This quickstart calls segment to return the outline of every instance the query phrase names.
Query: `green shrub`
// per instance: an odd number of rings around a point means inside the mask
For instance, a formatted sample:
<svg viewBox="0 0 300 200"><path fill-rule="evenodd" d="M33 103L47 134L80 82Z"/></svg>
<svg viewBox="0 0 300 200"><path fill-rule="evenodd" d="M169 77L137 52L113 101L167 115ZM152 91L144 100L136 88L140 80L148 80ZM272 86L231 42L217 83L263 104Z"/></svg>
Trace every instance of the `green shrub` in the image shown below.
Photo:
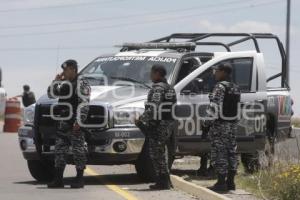
<svg viewBox="0 0 300 200"><path fill-rule="evenodd" d="M300 164L276 164L270 169L266 170L262 170L255 174L248 176L238 176L238 183L242 188L250 190L259 196L263 197L264 199L287 200L296 200L300 199Z"/></svg>
<svg viewBox="0 0 300 200"><path fill-rule="evenodd" d="M292 125L296 127L299 127L300 129L300 118L298 117L292 117Z"/></svg>
<svg viewBox="0 0 300 200"><path fill-rule="evenodd" d="M285 200L300 199L300 165L290 165L283 170L275 176L273 181L272 184L274 194L277 194L280 199Z"/></svg>

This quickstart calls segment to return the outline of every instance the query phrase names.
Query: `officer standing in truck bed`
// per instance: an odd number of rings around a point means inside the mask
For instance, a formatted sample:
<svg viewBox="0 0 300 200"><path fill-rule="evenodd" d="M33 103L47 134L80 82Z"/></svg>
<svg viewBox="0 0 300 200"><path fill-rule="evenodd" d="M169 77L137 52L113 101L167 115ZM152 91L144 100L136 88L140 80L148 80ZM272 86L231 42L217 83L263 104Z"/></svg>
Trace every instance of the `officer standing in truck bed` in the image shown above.
<svg viewBox="0 0 300 200"><path fill-rule="evenodd" d="M208 116L214 119L205 120L203 124L207 127L210 126L209 136L211 140L211 162L218 175L218 180L216 184L208 188L217 191L235 190L234 178L236 174L238 162L236 151L237 146L236 139L236 135L238 119L238 107L240 100L240 91L237 85L231 82L231 77L232 67L228 62L215 67L214 72L215 78L218 83L215 86L212 92L209 96L210 101L210 105L208 109Z"/></svg>
<svg viewBox="0 0 300 200"><path fill-rule="evenodd" d="M57 75L54 81L48 89L48 94L49 98L53 98L58 97L58 106L54 106L54 111L58 110L61 119L57 119L57 134L55 146L55 176L54 181L48 184L49 188L64 188L63 175L66 164L66 158L70 146L72 146L73 159L76 166L77 175L75 179L71 184L71 188L84 188L83 176L87 158L86 158L84 133L82 132L80 124L86 121L88 114L88 106L84 106L89 102L90 91L90 87L86 81L78 78L78 66L76 60L67 60L62 65L63 72ZM79 113L76 112L80 106Z"/></svg>

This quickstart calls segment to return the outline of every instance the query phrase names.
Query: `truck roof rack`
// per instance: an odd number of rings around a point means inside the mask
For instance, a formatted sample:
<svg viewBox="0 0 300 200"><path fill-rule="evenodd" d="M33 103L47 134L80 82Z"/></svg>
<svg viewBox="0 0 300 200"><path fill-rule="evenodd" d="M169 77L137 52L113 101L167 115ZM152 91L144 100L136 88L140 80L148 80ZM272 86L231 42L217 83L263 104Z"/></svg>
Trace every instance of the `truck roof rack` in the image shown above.
<svg viewBox="0 0 300 200"><path fill-rule="evenodd" d="M260 54L260 47L258 41L258 39L272 39L276 41L281 56L282 64L282 69L281 73L277 74L276 74L268 79L268 81L270 81L278 77L282 76L281 85L285 85L287 84L286 79L288 71L287 72L286 62L287 64L285 51L282 43L279 38L275 35L270 33L175 33L168 36L151 41L152 42L169 42L172 40L181 39L179 40L184 40L186 42L195 42L197 46L198 45L215 46L220 46L224 47L229 53L231 51L231 47L236 46L234 45L240 44L247 41L252 40L256 51ZM198 42L200 41L208 38L212 38L213 37L242 37L229 43L215 42Z"/></svg>
<svg viewBox="0 0 300 200"><path fill-rule="evenodd" d="M121 52L126 51L134 50L147 49L171 49L179 51L194 51L196 47L196 42L146 42L142 43L124 43L118 47L122 47Z"/></svg>
<svg viewBox="0 0 300 200"><path fill-rule="evenodd" d="M121 52L125 51L145 49L170 49L175 50L179 52L190 51L195 51L197 46L220 46L225 48L229 52L231 51L231 47L243 43L247 41L252 41L254 45L256 52L261 53L260 48L258 40L265 39L271 39L275 40L279 50L281 56L282 64L282 68L281 73L276 74L267 80L270 81L281 76L281 85L287 85L286 77L288 73L286 65L287 65L286 56L284 48L282 43L279 38L275 35L270 33L175 33L168 36L153 40L149 42L141 43L125 43L118 47L121 47ZM213 37L225 37L229 38L238 37L240 38L229 43L204 41L202 40Z"/></svg>
<svg viewBox="0 0 300 200"><path fill-rule="evenodd" d="M227 44L221 42L215 43L217 42L205 42L205 44L201 43L196 44L199 45L219 45L224 47L229 51L232 46L251 40L253 41L255 48L256 52L260 52L260 48L257 39L275 39L279 47L280 51L284 56L284 49L282 44L278 37L276 35L269 33L174 33L174 34L161 38L151 41L152 42L169 42L173 39L183 39L187 40L184 42L198 42L198 41L213 37L241 37L243 38L239 39Z"/></svg>

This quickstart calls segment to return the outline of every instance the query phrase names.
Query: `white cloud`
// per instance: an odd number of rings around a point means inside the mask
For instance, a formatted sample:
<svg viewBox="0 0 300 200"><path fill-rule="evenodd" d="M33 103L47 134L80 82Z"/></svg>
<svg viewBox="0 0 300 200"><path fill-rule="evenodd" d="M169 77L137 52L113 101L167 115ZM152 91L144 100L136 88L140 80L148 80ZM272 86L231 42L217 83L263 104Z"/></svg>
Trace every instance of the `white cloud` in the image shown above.
<svg viewBox="0 0 300 200"><path fill-rule="evenodd" d="M235 24L234 25L229 27L229 31L234 32L246 32L244 31L251 32L278 32L278 27L273 26L268 23L264 22L250 21L246 21L242 22Z"/></svg>

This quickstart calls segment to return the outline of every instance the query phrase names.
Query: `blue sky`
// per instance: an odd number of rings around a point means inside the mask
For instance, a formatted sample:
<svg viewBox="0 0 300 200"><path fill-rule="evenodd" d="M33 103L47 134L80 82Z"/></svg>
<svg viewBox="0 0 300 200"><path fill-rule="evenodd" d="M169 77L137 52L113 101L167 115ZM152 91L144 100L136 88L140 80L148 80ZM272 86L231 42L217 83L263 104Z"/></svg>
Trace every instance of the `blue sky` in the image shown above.
<svg viewBox="0 0 300 200"><path fill-rule="evenodd" d="M219 0L211 1L189 0L185 1L179 0L154 0L148 1L142 0L19 0L0 0L1 5L0 12L0 63L4 76L4 85L10 97L22 92L22 84L30 84L37 96L42 95L53 78L60 70L59 65L68 58L75 58L82 67L89 63L92 59L104 53L116 52L119 50L111 46L128 41L147 41L176 32L271 32L279 35L282 41L285 41L285 20L286 0ZM291 80L292 94L295 101L295 112L300 115L300 94L297 94L297 87L300 83L299 77L300 71L297 67L297 56L300 50L300 15L298 11L300 7L300 1L292 0L292 9L291 58ZM268 65L267 74L273 74L279 66L278 53L274 52L272 47L266 47L266 57Z"/></svg>

